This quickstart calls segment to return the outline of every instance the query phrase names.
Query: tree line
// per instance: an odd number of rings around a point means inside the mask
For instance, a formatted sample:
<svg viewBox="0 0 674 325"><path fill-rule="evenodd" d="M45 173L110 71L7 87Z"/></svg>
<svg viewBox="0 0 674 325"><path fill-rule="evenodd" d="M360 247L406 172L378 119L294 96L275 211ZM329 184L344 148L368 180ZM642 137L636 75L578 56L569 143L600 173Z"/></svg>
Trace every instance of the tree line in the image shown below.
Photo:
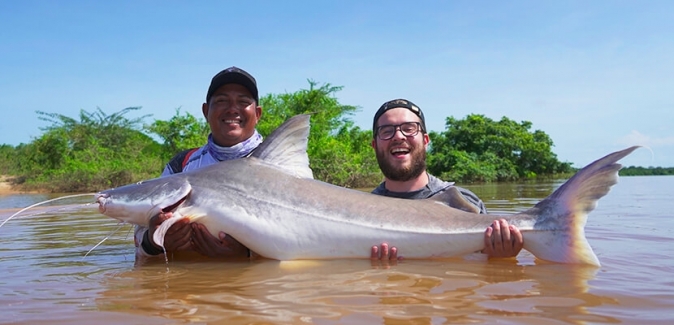
<svg viewBox="0 0 674 325"><path fill-rule="evenodd" d="M624 168L620 170L620 176L665 176L674 175L674 167L648 167L630 166Z"/></svg>
<svg viewBox="0 0 674 325"><path fill-rule="evenodd" d="M204 119L176 109L175 115L168 120L157 120L147 123L150 114L137 118L125 117L129 113L141 107L129 107L108 115L99 108L91 112L82 110L76 119L61 114L38 111L38 118L51 124L41 129L43 133L29 143L15 146L0 145L0 173L13 176L23 189L37 189L54 192L91 192L156 177L160 174L166 162L177 152L203 145L210 130ZM441 132L430 132L431 143L428 153L428 172L444 179L463 183L506 181L563 175L567 176L575 171L569 162L560 162L552 151L553 141L544 131L532 130L532 122L516 122L505 117L495 121L480 114L471 114L462 119L447 116L445 130ZM309 87L292 93L268 94L260 99L263 114L257 129L264 137L291 116L307 113L312 114L308 150L310 165L316 179L342 186L357 188L376 186L382 179L371 144L373 130L364 130L355 125L351 118L359 107L341 104L335 96L343 87L317 83L310 80Z"/></svg>

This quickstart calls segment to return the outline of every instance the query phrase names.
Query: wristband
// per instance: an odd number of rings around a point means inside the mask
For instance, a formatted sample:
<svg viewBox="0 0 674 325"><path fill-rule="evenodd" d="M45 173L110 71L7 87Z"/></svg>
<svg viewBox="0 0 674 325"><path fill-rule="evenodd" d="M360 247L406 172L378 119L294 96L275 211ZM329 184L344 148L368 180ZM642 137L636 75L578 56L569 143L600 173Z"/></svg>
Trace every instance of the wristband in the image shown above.
<svg viewBox="0 0 674 325"><path fill-rule="evenodd" d="M161 248L157 248L156 246L152 244L152 242L149 237L149 231L148 229L145 233L141 242L141 246L144 251L149 255L158 255L164 252Z"/></svg>

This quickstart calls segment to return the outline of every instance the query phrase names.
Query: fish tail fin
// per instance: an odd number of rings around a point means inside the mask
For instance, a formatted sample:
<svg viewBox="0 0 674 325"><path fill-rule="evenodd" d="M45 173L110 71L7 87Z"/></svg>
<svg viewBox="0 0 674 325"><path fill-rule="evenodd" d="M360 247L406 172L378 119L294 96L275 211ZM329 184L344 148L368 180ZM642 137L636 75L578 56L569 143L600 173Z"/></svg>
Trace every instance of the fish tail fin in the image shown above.
<svg viewBox="0 0 674 325"><path fill-rule="evenodd" d="M524 248L539 258L546 260L563 263L600 265L599 261L586 238L584 229L587 221L587 215L597 206L597 201L608 193L611 187L618 182L618 172L622 166L616 162L631 153L639 146L635 146L608 155L583 168L547 198L540 202L524 214L540 216L534 223L532 236L525 237Z"/></svg>

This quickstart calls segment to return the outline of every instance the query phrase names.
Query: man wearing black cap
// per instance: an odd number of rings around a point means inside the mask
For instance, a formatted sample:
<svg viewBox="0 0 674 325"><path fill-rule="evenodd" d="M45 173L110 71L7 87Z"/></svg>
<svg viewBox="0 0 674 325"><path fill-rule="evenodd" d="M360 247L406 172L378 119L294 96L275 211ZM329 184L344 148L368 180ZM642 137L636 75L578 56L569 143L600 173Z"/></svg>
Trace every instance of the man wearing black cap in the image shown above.
<svg viewBox="0 0 674 325"><path fill-rule="evenodd" d="M381 170L386 179L371 193L387 196L411 199L422 199L431 197L453 186L454 182L445 182L426 172L426 151L430 141L426 128L424 115L420 108L410 101L403 99L396 99L384 103L375 114L373 121L373 137L372 144ZM482 252L492 257L515 257L523 247L523 240L520 231L514 226L508 225L507 221L502 219L494 221L490 227L485 231L485 248ZM372 247L372 259L397 259L397 248L393 247L389 248L387 244L382 244L381 250L378 246ZM475 206L474 210L480 213L486 213L486 209L482 201L472 192L464 188L456 187L466 200Z"/></svg>
<svg viewBox="0 0 674 325"><path fill-rule="evenodd" d="M168 162L161 176L165 176L204 167L221 161L246 157L263 141L262 136L256 131L256 126L262 114L262 109L259 105L259 97L256 81L248 72L236 67L230 67L216 74L212 79L206 95L206 101L202 106L202 112L208 123L211 131L204 146L179 153ZM190 223L186 218L171 226L165 237L164 246L167 252L195 251L203 255L214 257L244 257L250 255L250 251L236 240L221 231L218 238L211 235L201 223ZM152 241L152 235L157 227L165 220L171 217L171 212L150 218L150 228L136 227L135 238L137 257L143 257L159 255L164 251Z"/></svg>

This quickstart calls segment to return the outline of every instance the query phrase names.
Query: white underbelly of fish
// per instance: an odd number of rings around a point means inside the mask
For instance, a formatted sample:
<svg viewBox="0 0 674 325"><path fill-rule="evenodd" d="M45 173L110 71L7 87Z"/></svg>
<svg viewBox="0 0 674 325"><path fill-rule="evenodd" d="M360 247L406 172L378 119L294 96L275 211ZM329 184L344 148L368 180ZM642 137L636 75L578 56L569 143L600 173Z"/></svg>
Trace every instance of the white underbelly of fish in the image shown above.
<svg viewBox="0 0 674 325"><path fill-rule="evenodd" d="M206 212L206 216L193 220L205 225L215 237L221 231L230 235L253 251L267 258L282 260L352 258L369 258L372 246L384 243L398 248L400 255L406 258L437 258L459 256L475 252L483 248L483 229L468 230L463 233L433 233L411 230L404 230L354 223L344 220L313 216L302 216L301 214L285 215L281 213L261 217L250 215L243 210L229 211L221 209Z"/></svg>

